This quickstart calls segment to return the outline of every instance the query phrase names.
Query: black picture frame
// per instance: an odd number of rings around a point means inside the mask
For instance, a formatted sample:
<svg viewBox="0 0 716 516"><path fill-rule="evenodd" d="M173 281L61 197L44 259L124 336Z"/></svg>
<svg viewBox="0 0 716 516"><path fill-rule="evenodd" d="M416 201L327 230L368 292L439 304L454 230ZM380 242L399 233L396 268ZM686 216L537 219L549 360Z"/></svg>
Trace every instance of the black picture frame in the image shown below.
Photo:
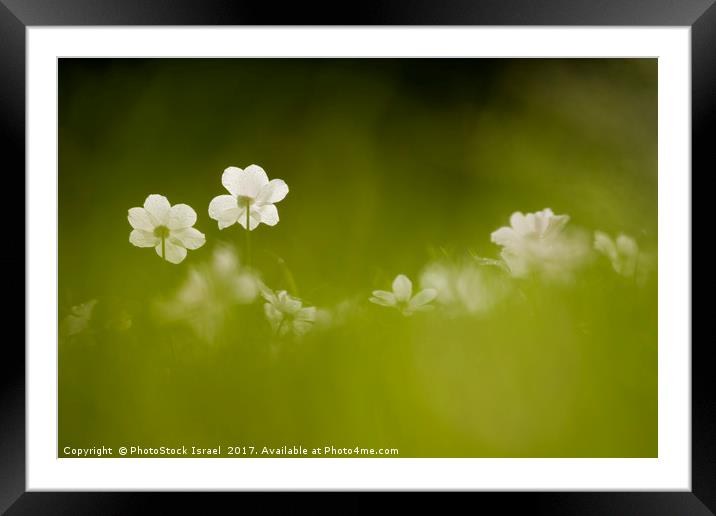
<svg viewBox="0 0 716 516"><path fill-rule="evenodd" d="M692 176L707 176L714 167L716 148L709 137L716 125L716 7L713 0L521 0L454 0L450 3L433 0L383 0L346 4L337 2L330 5L298 3L283 5L224 0L0 0L0 144L3 148L2 174L8 189L24 209L25 175L25 31L28 26L97 25L427 25L691 26L692 92ZM501 511L520 508L535 513L564 514L716 514L716 400L710 339L692 339L692 492L475 493L474 508L497 504ZM205 514L209 496L170 495L162 493L49 493L25 492L25 367L24 338L5 340L0 381L0 511L9 514L124 514L136 512L169 512L173 505ZM371 495L353 494L337 506L330 495L319 500L341 513L371 511L379 502ZM282 508L309 505L315 509L316 495L304 494L261 501L266 512L275 512ZM12 252L0 257L7 271L25 271L25 252ZM5 320L18 326L25 303L7 307ZM25 226L16 225L6 233L14 242L25 241ZM6 286L22 291L19 273L3 277ZM251 498L259 495L222 493L222 504L235 495ZM430 502L422 498L421 505L430 509ZM443 501L436 508L446 509ZM701 220L694 211L691 218ZM9 187L7 179L17 182Z"/></svg>

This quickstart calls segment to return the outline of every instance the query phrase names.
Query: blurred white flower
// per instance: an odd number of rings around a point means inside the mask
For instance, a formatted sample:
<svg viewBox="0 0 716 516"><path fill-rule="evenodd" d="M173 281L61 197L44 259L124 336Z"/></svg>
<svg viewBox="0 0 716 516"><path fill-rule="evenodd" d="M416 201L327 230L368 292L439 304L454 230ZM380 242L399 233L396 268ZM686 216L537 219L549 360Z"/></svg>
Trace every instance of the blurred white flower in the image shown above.
<svg viewBox="0 0 716 516"><path fill-rule="evenodd" d="M455 313L467 313L474 314L486 312L505 296L508 287L505 280L503 272L493 267L487 271L476 263L467 262L453 265L441 262L435 262L428 265L423 271L420 277L420 283L423 288L431 288L437 291L436 301L449 308Z"/></svg>
<svg viewBox="0 0 716 516"><path fill-rule="evenodd" d="M626 277L633 277L637 269L640 256L639 247L635 239L624 234L619 234L615 241L607 234L601 231L595 231L594 246L595 249L606 256L611 262L612 266L617 273Z"/></svg>
<svg viewBox="0 0 716 516"><path fill-rule="evenodd" d="M144 207L135 207L128 210L128 220L133 229L128 240L137 247L154 247L157 255L174 264L180 263L185 259L188 249L194 250L200 248L206 242L204 234L192 227L196 223L197 217L196 212L189 206L185 204L179 204L171 206L167 198L161 195L153 194L147 197L144 203Z"/></svg>
<svg viewBox="0 0 716 516"><path fill-rule="evenodd" d="M350 319L355 317L360 314L361 308L354 299L347 299L330 308L319 308L317 311L315 325L316 328L326 329L333 328L347 324Z"/></svg>
<svg viewBox="0 0 716 516"><path fill-rule="evenodd" d="M392 284L392 292L380 290L376 290L372 292L372 296L369 300L373 303L384 306L397 308L402 313L407 316L419 311L427 311L435 308L430 303L437 295L437 291L432 288L423 289L414 296L412 294L412 283L407 276L400 274L394 280Z"/></svg>
<svg viewBox="0 0 716 516"><path fill-rule="evenodd" d="M262 223L272 226L276 225L279 220L278 212L274 204L284 199L289 190L285 182L280 179L269 180L264 170L256 165L251 165L244 169L229 166L222 174L222 185L229 191L230 195L221 195L214 198L210 203L208 211L211 218L218 221L218 229L223 229L232 225L237 222L247 229L252 230Z"/></svg>
<svg viewBox="0 0 716 516"><path fill-rule="evenodd" d="M84 303L77 305L71 307L70 312L63 320L60 325L60 333L64 336L72 336L80 334L88 329L97 302L96 298Z"/></svg>
<svg viewBox="0 0 716 516"><path fill-rule="evenodd" d="M171 299L159 303L158 307L161 316L170 321L179 321L187 323L199 337L212 340L223 323L229 310L233 309L236 305L249 304L255 301L259 293L260 281L257 275L251 270L241 266L234 250L227 246L218 246L213 252L211 260L190 268L186 279Z"/></svg>
<svg viewBox="0 0 716 516"><path fill-rule="evenodd" d="M555 215L550 208L538 212L525 214L516 211L510 218L510 227L503 227L491 233L491 241L503 248L500 254L514 277L525 277L533 273L539 273L548 277L559 278L568 278L571 270L586 258L589 248L582 239L576 235L567 236L563 230L569 220L569 215Z"/></svg>
<svg viewBox="0 0 716 516"><path fill-rule="evenodd" d="M316 321L317 311L316 307L304 307L301 300L291 296L285 291L279 291L275 293L269 289L264 287L262 290L262 295L267 301L264 305L265 314L275 333L280 336L291 334L297 337L301 337L311 329Z"/></svg>

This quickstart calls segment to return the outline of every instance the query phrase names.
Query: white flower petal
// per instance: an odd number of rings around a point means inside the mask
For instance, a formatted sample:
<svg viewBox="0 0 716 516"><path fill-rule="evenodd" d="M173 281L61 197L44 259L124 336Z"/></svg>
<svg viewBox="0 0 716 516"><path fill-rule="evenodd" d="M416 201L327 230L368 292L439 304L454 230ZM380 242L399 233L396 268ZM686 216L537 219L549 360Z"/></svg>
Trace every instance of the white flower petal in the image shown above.
<svg viewBox="0 0 716 516"><path fill-rule="evenodd" d="M428 288L421 291L412 298L409 303L410 308L414 310L425 305L435 299L437 295L437 290L430 288Z"/></svg>
<svg viewBox="0 0 716 516"><path fill-rule="evenodd" d="M612 260L615 260L617 257L617 252L615 244L609 235L601 231L595 231L594 248L598 251L604 254Z"/></svg>
<svg viewBox="0 0 716 516"><path fill-rule="evenodd" d="M170 208L168 215L167 224L169 229L174 230L191 227L196 223L197 215L193 208L185 204L176 204Z"/></svg>
<svg viewBox="0 0 716 516"><path fill-rule="evenodd" d="M164 258L169 262L175 264L181 263L185 258L187 254L187 249L168 240L165 240L164 245ZM155 250L158 256L162 257L162 243L161 241L155 246Z"/></svg>
<svg viewBox="0 0 716 516"><path fill-rule="evenodd" d="M128 220L130 224L134 229L138 229L151 232L155 229L151 218L148 212L144 208L138 207L134 207L128 210Z"/></svg>
<svg viewBox="0 0 716 516"><path fill-rule="evenodd" d="M262 187L256 199L257 202L262 203L275 203L284 199L289 191L287 184L282 179L274 179Z"/></svg>
<svg viewBox="0 0 716 516"><path fill-rule="evenodd" d="M252 208L250 212L249 219L249 230L252 231L258 226L261 221L261 215L257 208ZM240 225L246 229L246 208L239 208L239 211L237 221Z"/></svg>
<svg viewBox="0 0 716 516"><path fill-rule="evenodd" d="M550 235L554 235L562 231L571 218L567 215L556 215L558 216L553 216L548 220L547 227L545 231L545 236Z"/></svg>
<svg viewBox="0 0 716 516"><path fill-rule="evenodd" d="M296 313L295 317L295 321L299 322L300 321L313 323L316 319L316 314L317 310L316 307L307 307L301 309Z"/></svg>
<svg viewBox="0 0 716 516"><path fill-rule="evenodd" d="M301 337L311 330L313 326L312 322L303 321L299 320L295 320L292 325L293 332L297 337Z"/></svg>
<svg viewBox="0 0 716 516"><path fill-rule="evenodd" d="M540 236L544 235L548 228L550 221L550 217L541 212L536 213L532 215L531 219L534 226L534 232Z"/></svg>
<svg viewBox="0 0 716 516"><path fill-rule="evenodd" d="M278 326L283 319L283 313L270 303L264 303L264 311L267 319L271 325L274 330L276 330Z"/></svg>
<svg viewBox="0 0 716 516"><path fill-rule="evenodd" d="M524 214L520 212L514 212L510 218L510 224L517 233L521 235L525 235L529 233L531 229Z"/></svg>
<svg viewBox="0 0 716 516"><path fill-rule="evenodd" d="M239 174L238 183L238 193L235 195L246 196L256 200L259 193L269 182L266 172L260 167L256 165L250 165Z"/></svg>
<svg viewBox="0 0 716 516"><path fill-rule="evenodd" d="M243 171L237 167L232 166L225 169L222 175L222 185L236 198L239 194L239 190L240 178Z"/></svg>
<svg viewBox="0 0 716 516"><path fill-rule="evenodd" d="M279 217L277 209L273 204L264 204L266 205L259 206L256 210L259 214L261 222L270 226L275 226L279 221Z"/></svg>
<svg viewBox="0 0 716 516"><path fill-rule="evenodd" d="M491 241L496 244L505 247L511 246L516 243L518 237L514 229L507 227L502 227L495 231L491 235Z"/></svg>
<svg viewBox="0 0 716 516"><path fill-rule="evenodd" d="M370 298L370 302L384 306L396 306L397 302L395 295L391 292L380 290L376 290L371 293L375 297Z"/></svg>
<svg viewBox="0 0 716 516"><path fill-rule="evenodd" d="M236 222L241 212L238 206L236 198L230 195L220 195L211 200L209 207L209 217L218 221L219 229L221 229L230 226Z"/></svg>
<svg viewBox="0 0 716 516"><path fill-rule="evenodd" d="M526 232L521 234L524 236L529 235L540 234L539 231L538 221L534 213L529 213L524 216L524 224L526 228Z"/></svg>
<svg viewBox="0 0 716 516"><path fill-rule="evenodd" d="M220 195L212 199L209 205L208 211L210 218L218 221L224 211L235 209L238 209L238 205L237 200L233 195Z"/></svg>
<svg viewBox="0 0 716 516"><path fill-rule="evenodd" d="M154 232L145 231L141 229L134 229L130 234L129 239L130 243L138 247L153 247L161 240L152 233Z"/></svg>
<svg viewBox="0 0 716 516"><path fill-rule="evenodd" d="M291 296L285 291L280 291L277 296L279 308L282 312L290 314L297 314L302 307L302 302L298 299Z"/></svg>
<svg viewBox="0 0 716 516"><path fill-rule="evenodd" d="M188 249L193 250L200 248L206 241L205 235L198 230L192 227L188 227L177 230L172 230L170 236L170 241L176 240L175 244L179 245Z"/></svg>
<svg viewBox="0 0 716 516"><path fill-rule="evenodd" d="M276 293L275 293L262 282L258 282L258 287L262 297L267 301L272 304L277 304L278 300Z"/></svg>
<svg viewBox="0 0 716 516"><path fill-rule="evenodd" d="M621 253L627 256L637 256L639 248L635 240L631 237L624 234L619 234L616 240L616 247L619 251Z"/></svg>
<svg viewBox="0 0 716 516"><path fill-rule="evenodd" d="M397 301L402 302L408 302L412 294L412 283L406 275L400 274L394 280L392 286L395 297Z"/></svg>
<svg viewBox="0 0 716 516"><path fill-rule="evenodd" d="M226 218L220 219L218 222L218 227L221 231L222 230L236 223L236 219L230 216Z"/></svg>
<svg viewBox="0 0 716 516"><path fill-rule="evenodd" d="M161 225L166 225L170 208L172 208L167 198L161 195L155 194L151 194L145 199L144 208L148 213L151 216L154 227Z"/></svg>

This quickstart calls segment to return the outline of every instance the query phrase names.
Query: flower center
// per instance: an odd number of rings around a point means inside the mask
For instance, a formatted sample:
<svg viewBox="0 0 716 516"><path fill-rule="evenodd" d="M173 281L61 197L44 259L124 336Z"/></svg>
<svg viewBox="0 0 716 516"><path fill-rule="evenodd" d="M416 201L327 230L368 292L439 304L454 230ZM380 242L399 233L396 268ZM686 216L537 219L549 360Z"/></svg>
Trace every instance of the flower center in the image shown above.
<svg viewBox="0 0 716 516"><path fill-rule="evenodd" d="M154 229L154 234L156 237L165 239L169 237L170 231L166 226L162 225L158 226Z"/></svg>
<svg viewBox="0 0 716 516"><path fill-rule="evenodd" d="M251 205L254 200L252 197L246 196L238 196L237 199L238 206L241 208L250 208Z"/></svg>

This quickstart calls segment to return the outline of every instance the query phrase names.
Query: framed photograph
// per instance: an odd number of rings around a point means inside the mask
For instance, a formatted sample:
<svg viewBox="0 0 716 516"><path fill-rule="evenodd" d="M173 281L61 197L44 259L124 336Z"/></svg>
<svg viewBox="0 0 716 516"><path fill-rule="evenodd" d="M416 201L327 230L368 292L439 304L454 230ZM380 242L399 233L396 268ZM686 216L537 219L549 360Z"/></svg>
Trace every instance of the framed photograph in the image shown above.
<svg viewBox="0 0 716 516"><path fill-rule="evenodd" d="M10 341L2 394L0 508L11 514L73 514L146 511L156 491L473 491L506 505L549 513L711 514L716 509L713 400L708 343L691 338L691 171L712 165L708 129L713 125L716 87L716 9L711 2L609 2L597 12L591 3L530 2L442 7L395 2L347 15L269 12L229 2L125 5L118 2L0 0L2 119L9 177L25 179L25 237L25 256L8 248L7 267L25 267L25 340Z"/></svg>

